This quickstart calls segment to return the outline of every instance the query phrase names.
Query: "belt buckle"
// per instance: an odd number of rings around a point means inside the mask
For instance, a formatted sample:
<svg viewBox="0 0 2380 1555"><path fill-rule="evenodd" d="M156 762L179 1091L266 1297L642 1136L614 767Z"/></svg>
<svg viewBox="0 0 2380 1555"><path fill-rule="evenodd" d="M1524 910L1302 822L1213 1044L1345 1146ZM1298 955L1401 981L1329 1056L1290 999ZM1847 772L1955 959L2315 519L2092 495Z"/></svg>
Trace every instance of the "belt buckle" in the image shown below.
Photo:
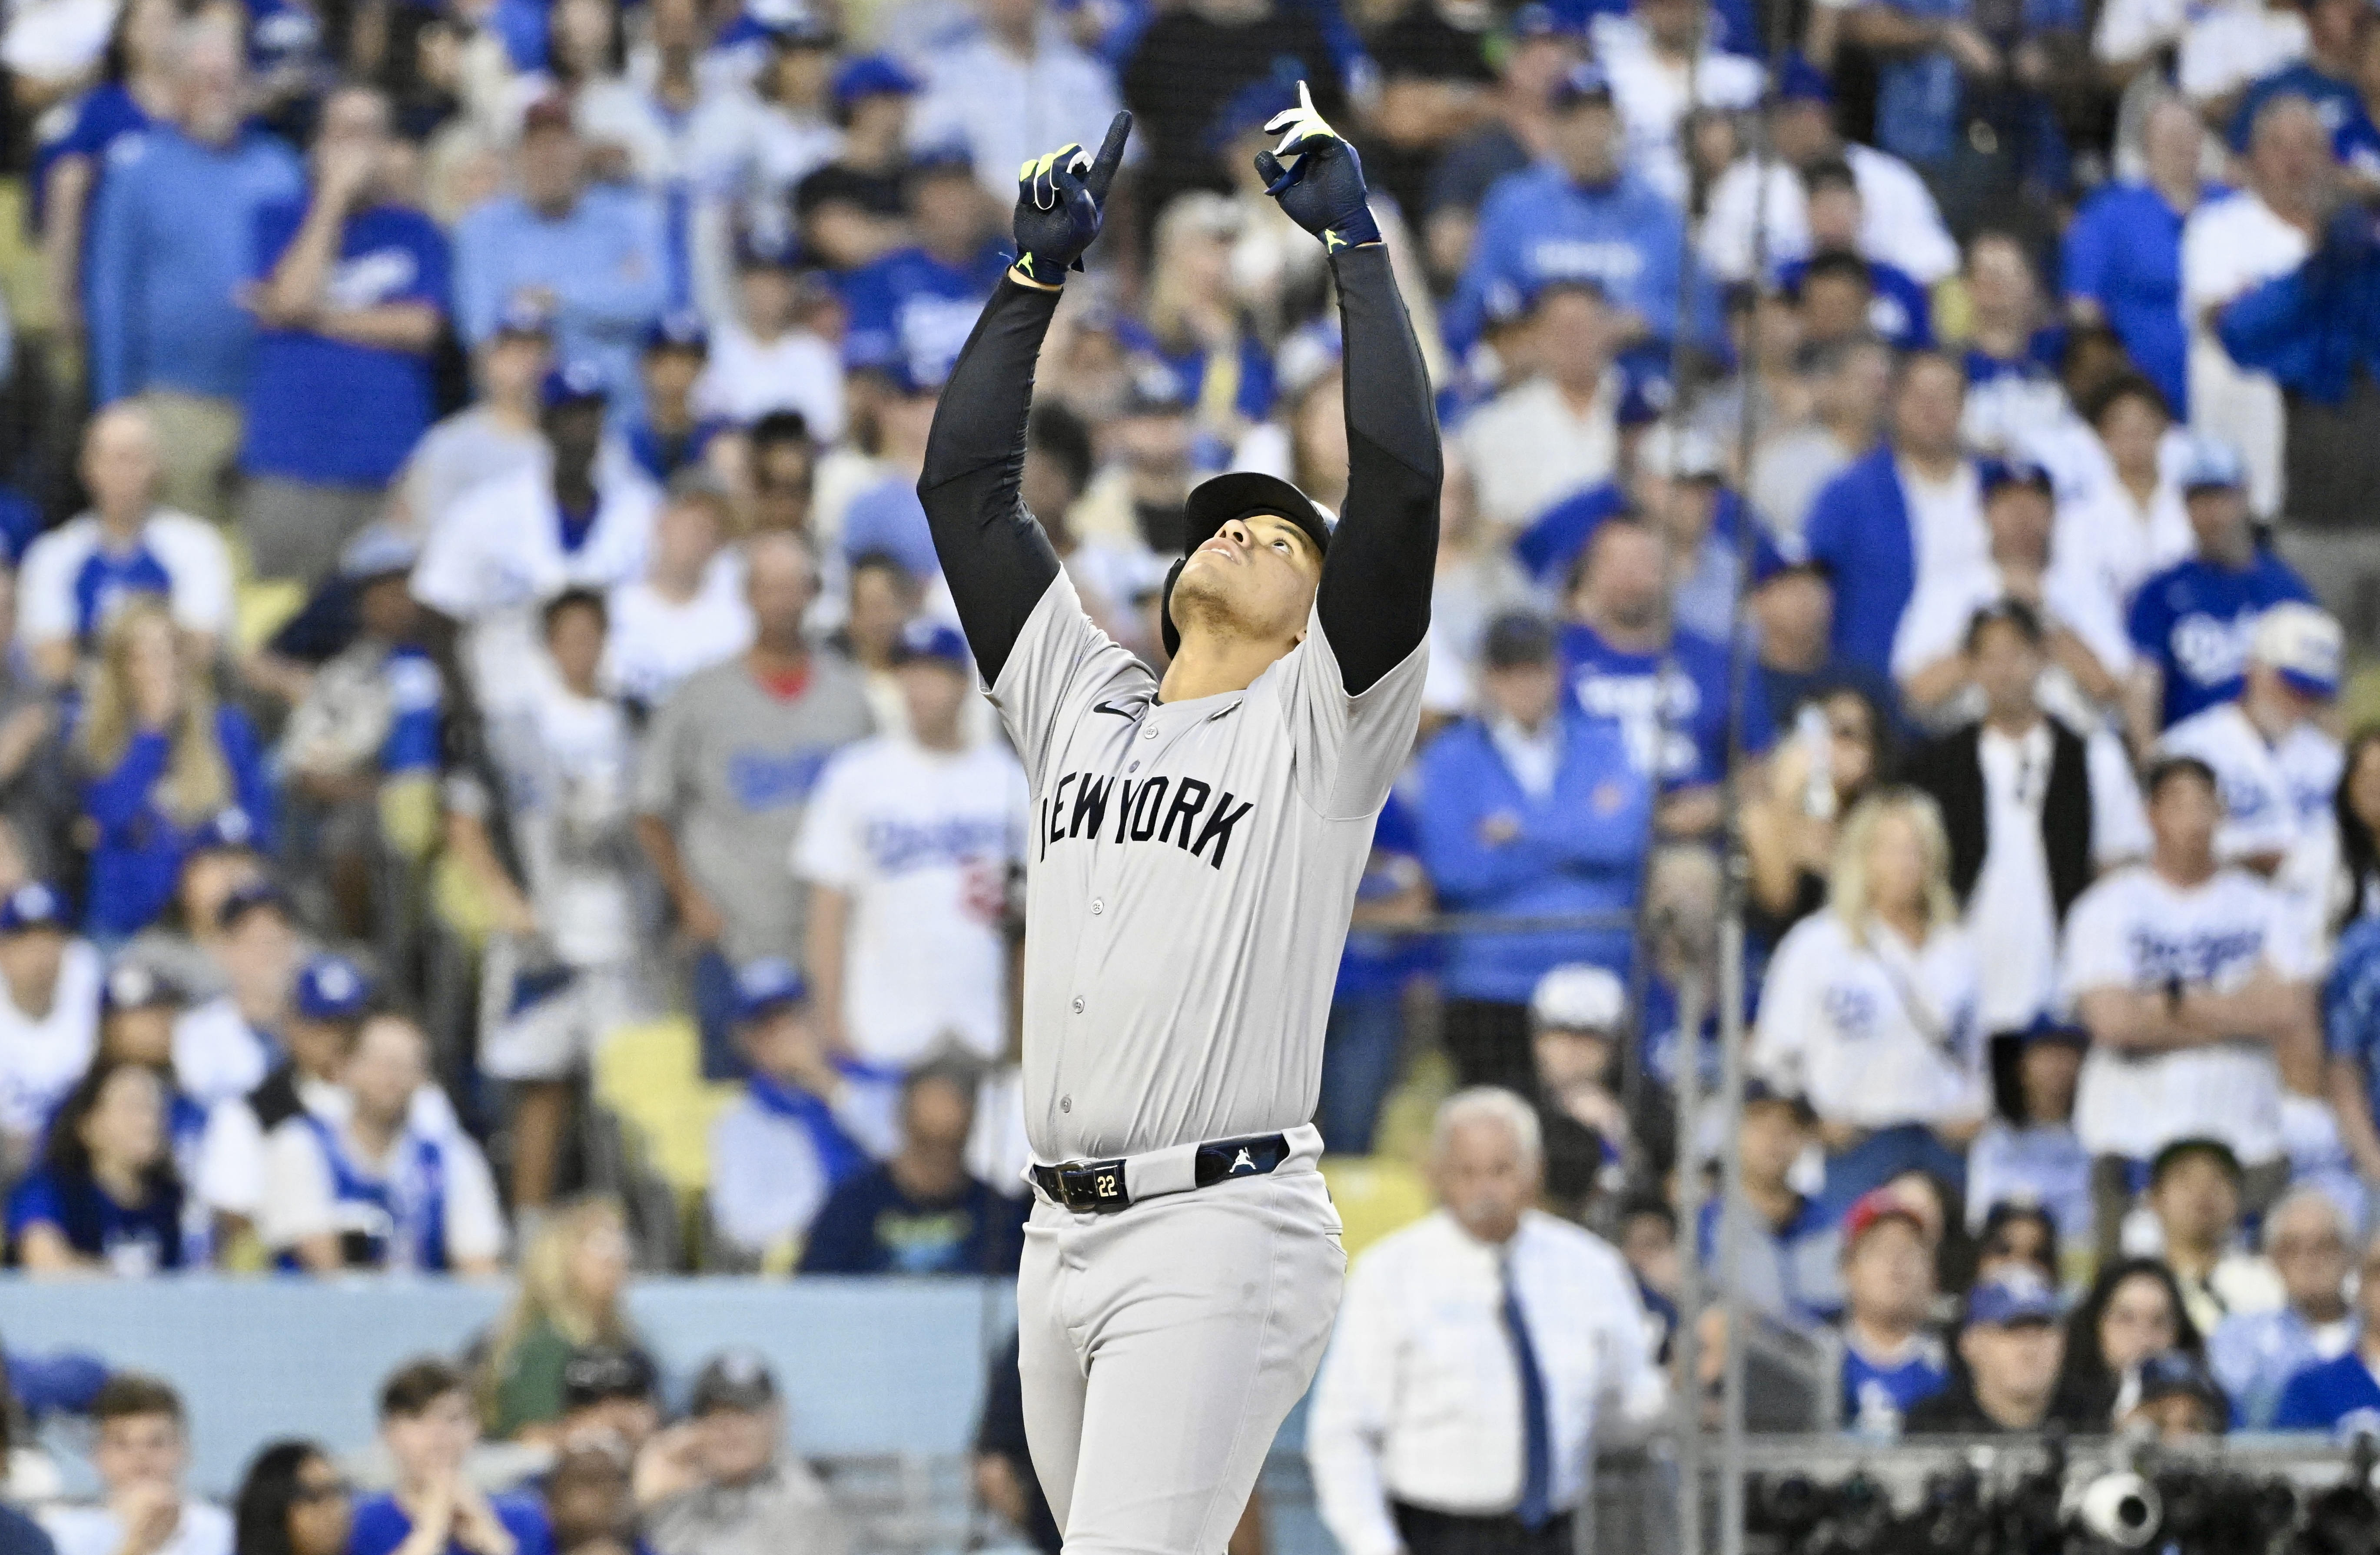
<svg viewBox="0 0 2380 1555"><path fill-rule="evenodd" d="M1123 1160L1116 1160L1093 1162L1069 1162L1056 1168L1062 1200L1065 1207L1077 1212L1111 1213L1126 1208L1130 1201L1125 1181Z"/></svg>

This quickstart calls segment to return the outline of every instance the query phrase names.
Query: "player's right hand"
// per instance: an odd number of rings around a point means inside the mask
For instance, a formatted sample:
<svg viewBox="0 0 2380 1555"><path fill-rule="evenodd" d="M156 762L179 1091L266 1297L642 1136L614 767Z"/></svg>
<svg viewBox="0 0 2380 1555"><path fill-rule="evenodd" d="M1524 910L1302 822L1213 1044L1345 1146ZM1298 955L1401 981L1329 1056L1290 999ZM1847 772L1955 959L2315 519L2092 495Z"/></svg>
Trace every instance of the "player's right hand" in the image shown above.
<svg viewBox="0 0 2380 1555"><path fill-rule="evenodd" d="M1097 158L1087 157L1078 142L1026 162L1022 165L1013 229L1019 252L1015 269L1027 279L1051 287L1062 283L1067 268L1081 270L1081 257L1099 233L1107 196L1122 160L1132 122L1130 112L1119 112L1111 122Z"/></svg>

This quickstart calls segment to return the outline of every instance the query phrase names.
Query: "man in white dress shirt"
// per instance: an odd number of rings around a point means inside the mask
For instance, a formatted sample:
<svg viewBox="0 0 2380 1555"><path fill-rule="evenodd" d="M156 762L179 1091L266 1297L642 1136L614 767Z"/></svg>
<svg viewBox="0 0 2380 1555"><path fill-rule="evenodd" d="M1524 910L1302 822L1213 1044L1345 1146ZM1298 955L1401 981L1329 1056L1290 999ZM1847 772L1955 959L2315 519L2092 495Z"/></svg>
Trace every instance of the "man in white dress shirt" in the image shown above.
<svg viewBox="0 0 2380 1555"><path fill-rule="evenodd" d="M1597 1437L1650 1423L1666 1406L1666 1388L1648 1354L1642 1308L1628 1267L1614 1249L1593 1234L1532 1208L1542 1180L1537 1117L1512 1092L1482 1087L1456 1094L1439 1111L1431 1155L1439 1209L1372 1247L1351 1270L1333 1340L1315 1386L1306 1438L1319 1512L1344 1555L1568 1555Z"/></svg>

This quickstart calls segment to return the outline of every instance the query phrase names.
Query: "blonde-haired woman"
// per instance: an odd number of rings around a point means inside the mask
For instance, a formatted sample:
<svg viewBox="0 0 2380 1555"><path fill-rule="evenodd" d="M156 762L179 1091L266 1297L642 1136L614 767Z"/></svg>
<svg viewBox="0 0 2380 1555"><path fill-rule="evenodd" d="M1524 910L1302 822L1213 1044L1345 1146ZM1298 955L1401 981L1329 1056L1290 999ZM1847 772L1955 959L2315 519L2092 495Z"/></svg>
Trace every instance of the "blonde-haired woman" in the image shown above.
<svg viewBox="0 0 2380 1555"><path fill-rule="evenodd" d="M1782 941L1768 969L1751 1059L1755 1070L1777 1088L1804 1098L1815 1114L1828 1155L1825 1203L1839 1213L1861 1194L1912 1169L1931 1172L1956 1188L1964 1181L1964 1148L1985 1119L1988 1102L1982 1036L1977 1029L1978 966L1949 883L1949 844L1934 801L1911 788L1890 786L1859 802L1845 820L1834 848L1827 910L1804 918Z"/></svg>
<svg viewBox="0 0 2380 1555"><path fill-rule="evenodd" d="M517 1294L491 1336L480 1389L482 1416L491 1437L539 1439L564 1413L564 1371L574 1351L593 1345L630 1351L643 1348L625 1312L622 1299L630 1271L630 1249L624 1207L613 1197L590 1194L553 1211L532 1236L519 1262Z"/></svg>
<svg viewBox="0 0 2380 1555"><path fill-rule="evenodd" d="M1240 232L1241 213L1229 199L1208 191L1183 194L1168 206L1156 225L1151 271L1140 320L1119 321L1118 336L1133 353L1153 358L1174 375L1199 429L1229 444L1273 411L1276 392L1273 362L1236 290L1232 272L1232 247Z"/></svg>
<svg viewBox="0 0 2380 1555"><path fill-rule="evenodd" d="M119 606L103 630L99 662L73 736L72 752L81 784L82 840L91 850L86 916L91 934L103 943L118 942L150 924L170 903L184 857L205 824L232 806L247 813L259 850L269 850L275 805L256 730L239 709L215 702L208 663L188 646L161 597L142 594Z"/></svg>

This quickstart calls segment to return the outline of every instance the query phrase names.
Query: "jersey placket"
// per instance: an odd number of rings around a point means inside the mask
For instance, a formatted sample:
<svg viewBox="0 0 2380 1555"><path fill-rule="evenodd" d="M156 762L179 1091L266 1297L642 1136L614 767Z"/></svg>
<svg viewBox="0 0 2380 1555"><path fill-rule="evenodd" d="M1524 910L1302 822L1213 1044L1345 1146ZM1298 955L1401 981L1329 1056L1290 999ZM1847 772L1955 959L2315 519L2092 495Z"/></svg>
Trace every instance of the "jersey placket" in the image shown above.
<svg viewBox="0 0 2380 1555"><path fill-rule="evenodd" d="M1049 1120L1054 1132L1063 1132L1065 1120L1074 1111L1066 1057L1077 1049L1087 1051L1093 1034L1114 1016L1091 1005L1087 990L1098 984L1099 969L1116 946L1120 888L1135 851L1116 842L1128 832L1135 805L1131 802L1140 784L1169 774L1169 758L1195 734L1216 720L1239 710L1242 698L1234 698L1225 706L1194 719L1148 703L1124 741L1104 752L1102 765L1116 783L1119 794L1115 831L1093 847L1087 870L1087 899L1083 905L1075 946L1065 1014L1066 1027L1051 1072L1061 1118Z"/></svg>

